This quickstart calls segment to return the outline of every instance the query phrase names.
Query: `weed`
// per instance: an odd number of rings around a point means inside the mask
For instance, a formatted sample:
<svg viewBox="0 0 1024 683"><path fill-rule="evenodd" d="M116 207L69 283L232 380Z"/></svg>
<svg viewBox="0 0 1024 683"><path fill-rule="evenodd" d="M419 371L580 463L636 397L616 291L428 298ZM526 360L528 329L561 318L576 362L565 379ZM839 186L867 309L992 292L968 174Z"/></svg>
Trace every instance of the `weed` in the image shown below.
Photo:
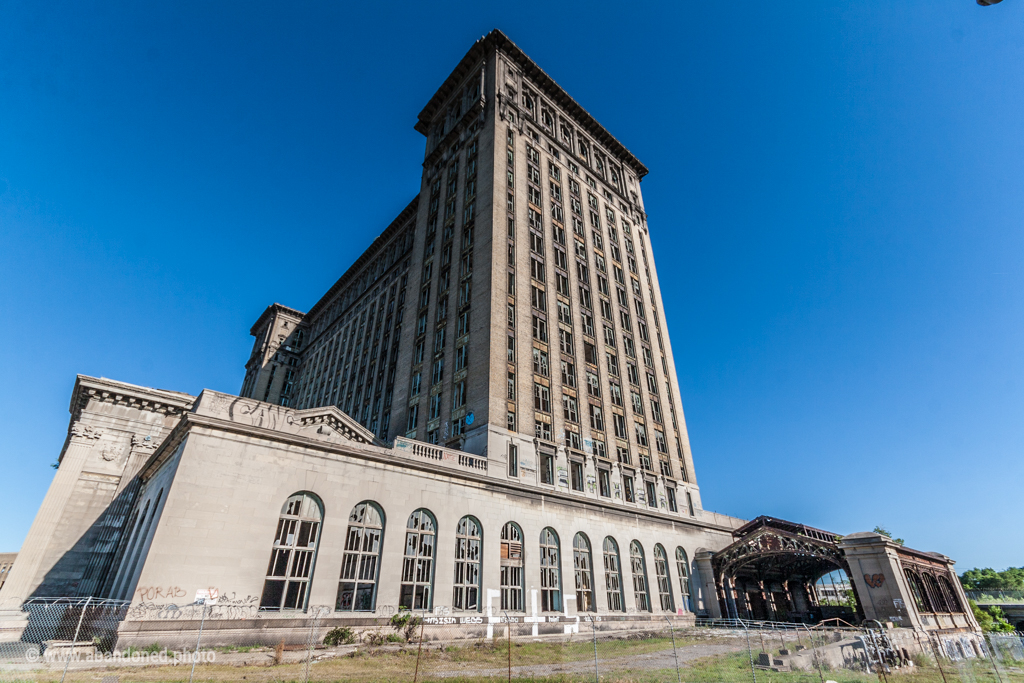
<svg viewBox="0 0 1024 683"><path fill-rule="evenodd" d="M422 619L405 610L403 610L391 617L390 624L397 634L401 634L402 638L405 642L410 642L414 636L417 628L422 624Z"/></svg>
<svg viewBox="0 0 1024 683"><path fill-rule="evenodd" d="M323 640L323 644L328 647L334 647L340 645L345 645L354 643L356 639L354 631L348 627L335 627L328 631Z"/></svg>

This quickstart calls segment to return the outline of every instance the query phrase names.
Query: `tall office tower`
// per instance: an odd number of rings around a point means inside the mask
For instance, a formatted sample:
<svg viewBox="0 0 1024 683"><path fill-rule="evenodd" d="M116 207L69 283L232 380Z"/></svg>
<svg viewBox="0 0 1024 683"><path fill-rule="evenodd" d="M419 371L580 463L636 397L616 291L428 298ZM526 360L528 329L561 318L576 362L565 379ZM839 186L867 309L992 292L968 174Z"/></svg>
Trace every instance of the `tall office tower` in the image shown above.
<svg viewBox="0 0 1024 683"><path fill-rule="evenodd" d="M492 473L500 461L508 478L544 487L569 489L632 504L693 511L699 499L640 185L647 168L499 30L477 41L421 111L415 128L427 137L421 185L417 196L306 315L275 304L252 327L256 341L241 395L303 409L335 404L386 442L403 437L489 457Z"/></svg>

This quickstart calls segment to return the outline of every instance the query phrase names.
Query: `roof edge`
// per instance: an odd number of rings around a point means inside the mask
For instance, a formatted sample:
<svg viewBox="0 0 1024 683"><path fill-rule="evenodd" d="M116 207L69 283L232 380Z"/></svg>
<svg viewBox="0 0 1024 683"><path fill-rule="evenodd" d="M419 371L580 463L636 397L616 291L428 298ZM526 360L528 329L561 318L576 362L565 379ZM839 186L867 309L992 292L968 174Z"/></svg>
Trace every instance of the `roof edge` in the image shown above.
<svg viewBox="0 0 1024 683"><path fill-rule="evenodd" d="M391 238L405 223L418 207L420 196L418 192L414 197L391 223L373 241L356 260L321 297L305 316L310 319L318 313L331 301L333 297L357 275L360 270L382 244Z"/></svg>
<svg viewBox="0 0 1024 683"><path fill-rule="evenodd" d="M298 319L300 321L304 319L306 314L298 310L275 302L267 307L259 317L253 324L250 329L250 335L255 336L258 334L258 329L264 321L266 319L275 313L279 312L284 313Z"/></svg>
<svg viewBox="0 0 1024 683"><path fill-rule="evenodd" d="M645 165L545 72L519 47L500 30L495 28L488 34L477 40L419 113L414 129L427 136L429 122L434 118L437 109L449 96L452 90L464 76L465 72L485 51L489 46L505 53L514 60L545 94L562 107L580 123L588 133L636 171L639 180L650 172Z"/></svg>

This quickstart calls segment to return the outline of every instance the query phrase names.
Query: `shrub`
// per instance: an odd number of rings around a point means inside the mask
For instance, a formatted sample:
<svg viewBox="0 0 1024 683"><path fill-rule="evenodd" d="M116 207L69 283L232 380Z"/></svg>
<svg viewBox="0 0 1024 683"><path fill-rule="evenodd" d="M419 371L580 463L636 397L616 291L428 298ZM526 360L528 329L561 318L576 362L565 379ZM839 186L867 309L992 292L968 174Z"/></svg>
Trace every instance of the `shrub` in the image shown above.
<svg viewBox="0 0 1024 683"><path fill-rule="evenodd" d="M347 627L335 627L328 631L324 638L323 644L328 647L334 647L340 645L345 645L354 643L356 639L355 634L351 628Z"/></svg>
<svg viewBox="0 0 1024 683"><path fill-rule="evenodd" d="M397 634L401 635L405 642L410 642L414 636L417 628L423 623L421 618L414 615L411 612L403 610L391 617L390 624Z"/></svg>
<svg viewBox="0 0 1024 683"><path fill-rule="evenodd" d="M387 635L378 630L364 632L362 635L362 639L367 645L374 646L379 646L387 642Z"/></svg>
<svg viewBox="0 0 1024 683"><path fill-rule="evenodd" d="M926 668L934 666L934 660L928 653L922 652L917 652L912 655L911 659L915 666L921 668Z"/></svg>

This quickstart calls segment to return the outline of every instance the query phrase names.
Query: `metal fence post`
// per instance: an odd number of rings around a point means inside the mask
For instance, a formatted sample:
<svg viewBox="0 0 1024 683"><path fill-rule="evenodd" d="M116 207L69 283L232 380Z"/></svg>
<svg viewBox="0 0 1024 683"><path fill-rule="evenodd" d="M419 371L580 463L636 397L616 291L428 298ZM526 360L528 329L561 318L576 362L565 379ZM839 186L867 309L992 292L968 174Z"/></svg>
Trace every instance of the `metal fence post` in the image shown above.
<svg viewBox="0 0 1024 683"><path fill-rule="evenodd" d="M742 621L740 621L740 625L744 628L748 649L748 653L753 682L753 683L757 683L756 674L750 641L749 632L747 625Z"/></svg>
<svg viewBox="0 0 1024 683"><path fill-rule="evenodd" d="M942 667L941 661L945 654L941 646L941 645L936 636L936 641L933 642L931 634L926 634L933 651L936 661L938 667L944 683L949 683Z"/></svg>
<svg viewBox="0 0 1024 683"><path fill-rule="evenodd" d="M61 679L61 683L64 683L65 679L71 659L74 655L77 640L85 613L91 600L91 595L86 600L85 604L82 609L71 644L71 648L69 653Z"/></svg>
<svg viewBox="0 0 1024 683"><path fill-rule="evenodd" d="M825 679L823 673L821 663L821 653L817 651L815 644L813 635L805 623L804 628L807 632L809 640L809 645L811 649L812 659L819 674L820 683L825 683ZM798 636L798 643L799 641L799 634Z"/></svg>
<svg viewBox="0 0 1024 683"><path fill-rule="evenodd" d="M415 683L418 679L418 673L423 644L423 637L425 625L425 618L421 618L421 628L418 647L413 683Z"/></svg>
<svg viewBox="0 0 1024 683"><path fill-rule="evenodd" d="M881 680L884 680L884 683L888 683L888 679L885 670L887 666L882 655L881 650L874 633L873 629L868 628L868 633L871 639L872 646L878 661L878 673Z"/></svg>
<svg viewBox="0 0 1024 683"><path fill-rule="evenodd" d="M310 629L307 639L307 658L305 667L304 682L308 683L315 639L315 631L324 609L318 606L313 609L312 613Z"/></svg>
<svg viewBox="0 0 1024 683"><path fill-rule="evenodd" d="M672 641L676 672L677 674L677 683L681 683L681 675L679 665L677 648L674 636L674 627L670 618L667 614L665 617L669 625Z"/></svg>
<svg viewBox="0 0 1024 683"><path fill-rule="evenodd" d="M206 609L205 599L200 598L196 601L202 608L201 623L197 638L197 642L195 652L193 656L193 661L189 679L189 683L192 683L195 669L199 656L199 651L201 640L205 619L205 607Z"/></svg>
<svg viewBox="0 0 1024 683"><path fill-rule="evenodd" d="M504 612L506 622L508 641L508 681L511 683L512 675L512 644L511 621L508 616L508 612Z"/></svg>
<svg viewBox="0 0 1024 683"><path fill-rule="evenodd" d="M596 636L596 619L592 616L587 616L592 625L595 671L595 683L599 683L598 654L598 650Z"/></svg>
<svg viewBox="0 0 1024 683"><path fill-rule="evenodd" d="M983 635L982 641L991 664L992 664L998 683L1002 683L1001 677L998 671L997 665L992 653L993 648L989 639L990 635Z"/></svg>

